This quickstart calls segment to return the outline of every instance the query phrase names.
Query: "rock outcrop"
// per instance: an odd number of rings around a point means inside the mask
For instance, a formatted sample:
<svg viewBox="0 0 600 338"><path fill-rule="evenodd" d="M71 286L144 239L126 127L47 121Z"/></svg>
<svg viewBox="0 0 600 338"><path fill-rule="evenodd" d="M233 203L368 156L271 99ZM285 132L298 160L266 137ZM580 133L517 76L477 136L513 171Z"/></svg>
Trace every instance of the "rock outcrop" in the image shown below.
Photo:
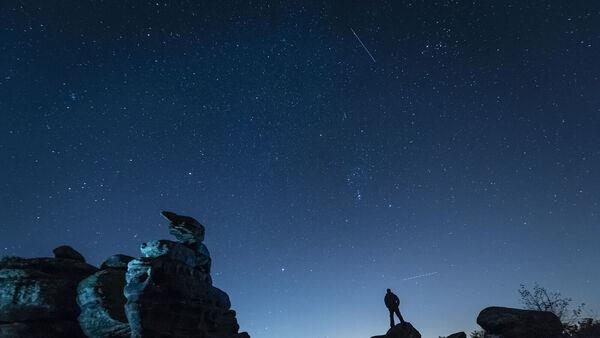
<svg viewBox="0 0 600 338"><path fill-rule="evenodd" d="M488 307L481 311L477 318L477 323L485 330L486 334L491 334L500 336L504 338L519 338L523 337L536 338L545 338L560 337L563 328L561 322L557 316L550 312L525 310L502 307Z"/></svg>
<svg viewBox="0 0 600 338"><path fill-rule="evenodd" d="M171 212L162 212L170 222L170 232L179 241L155 240L141 245L141 257L137 258L119 254L107 258L98 269L88 264L80 253L68 246L61 246L53 250L56 258L35 258L5 257L0 260L0 338L78 338L82 337L107 338L145 337L212 338L249 338L248 333L239 333L239 327L228 294L212 285L210 253L203 243L205 228L192 217L178 215Z"/></svg>
<svg viewBox="0 0 600 338"><path fill-rule="evenodd" d="M421 338L421 334L413 327L411 323L407 322L403 322L405 323L398 324L388 330L386 334L378 336L374 336L371 338Z"/></svg>
<svg viewBox="0 0 600 338"><path fill-rule="evenodd" d="M54 250L56 258L33 258L5 257L0 260L0 337L26 337L30 338L41 337L49 338L58 337L82 337L83 333L78 325L77 318L80 312L79 308L76 302L76 289L80 281L96 272L97 268L85 263L83 256L70 247L62 246Z"/></svg>
<svg viewBox="0 0 600 338"><path fill-rule="evenodd" d="M171 212L162 212L170 222L170 231L179 241L158 240L145 243L141 246L142 257L129 261L126 276L126 285L124 291L126 299L125 311L131 331L131 337L156 337L163 336L182 337L235 338L250 337L245 333L238 333L239 328L235 311L230 309L231 304L227 294L213 286L210 274L211 260L209 252L202 242L204 238L204 227L192 217L181 216Z"/></svg>
<svg viewBox="0 0 600 338"><path fill-rule="evenodd" d="M125 285L125 278L127 267L127 263L133 259L133 257L122 255L113 255L104 261L101 266L101 270L83 280L79 284L78 289L77 302L81 309L81 313L78 318L81 327L86 336L91 337L100 337L123 338L130 337L131 331L125 313L125 307L126 299L123 292Z"/></svg>

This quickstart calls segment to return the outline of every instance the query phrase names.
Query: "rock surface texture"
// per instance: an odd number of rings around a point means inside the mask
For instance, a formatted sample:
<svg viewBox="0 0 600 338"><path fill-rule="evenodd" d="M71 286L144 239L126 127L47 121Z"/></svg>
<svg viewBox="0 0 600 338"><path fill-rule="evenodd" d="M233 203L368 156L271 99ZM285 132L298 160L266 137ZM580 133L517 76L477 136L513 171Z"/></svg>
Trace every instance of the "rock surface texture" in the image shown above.
<svg viewBox="0 0 600 338"><path fill-rule="evenodd" d="M78 318L81 327L86 336L91 337L110 337L114 338L121 337L123 338L131 336L131 331L125 313L125 304L126 300L123 292L125 284L125 279L127 264L125 261L129 261L133 258L123 255L113 255L101 265L102 270L99 271L80 282L78 288L77 303L80 305L81 313Z"/></svg>
<svg viewBox="0 0 600 338"><path fill-rule="evenodd" d="M506 338L519 338L523 337L536 338L544 338L561 337L562 325L558 317L554 314L550 312L525 310L502 307L488 307L481 311L477 318L477 323L485 330L486 334L497 335Z"/></svg>
<svg viewBox="0 0 600 338"><path fill-rule="evenodd" d="M212 285L210 273L211 259L208 251L202 242L204 238L204 227L196 220L188 216L181 216L171 212L162 213L170 222L170 233L174 235L179 241L158 240L144 243L141 248L142 256L129 262L126 275L125 295L126 299L125 311L131 332L131 337L177 337L234 338L250 337L245 333L238 333L239 327L236 318L236 313L232 309L228 295Z"/></svg>
<svg viewBox="0 0 600 338"><path fill-rule="evenodd" d="M403 324L398 324L388 330L388 332L384 335L376 336L371 337L373 338L421 338L421 334L413 327L411 323L407 322L401 323Z"/></svg>
<svg viewBox="0 0 600 338"><path fill-rule="evenodd" d="M6 257L0 260L0 337L27 337L31 338L42 337L50 338L57 337L82 337L83 333L78 324L77 320L80 310L75 300L77 286L80 281L96 272L96 268L85 263L83 256L70 247L65 246L54 249L55 258L32 258Z"/></svg>

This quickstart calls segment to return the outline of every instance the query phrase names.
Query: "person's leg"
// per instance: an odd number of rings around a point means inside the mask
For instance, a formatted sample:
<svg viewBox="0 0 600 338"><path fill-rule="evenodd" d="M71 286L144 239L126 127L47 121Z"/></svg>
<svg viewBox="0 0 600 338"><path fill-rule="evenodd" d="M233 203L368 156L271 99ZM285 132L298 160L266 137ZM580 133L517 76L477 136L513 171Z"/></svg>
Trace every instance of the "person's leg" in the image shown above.
<svg viewBox="0 0 600 338"><path fill-rule="evenodd" d="M393 328L395 324L394 323L394 313L392 309L389 309L390 321L390 327Z"/></svg>
<svg viewBox="0 0 600 338"><path fill-rule="evenodd" d="M399 308L395 308L397 309L394 309L394 311L398 317L400 321L400 323L404 323L405 322L399 310Z"/></svg>

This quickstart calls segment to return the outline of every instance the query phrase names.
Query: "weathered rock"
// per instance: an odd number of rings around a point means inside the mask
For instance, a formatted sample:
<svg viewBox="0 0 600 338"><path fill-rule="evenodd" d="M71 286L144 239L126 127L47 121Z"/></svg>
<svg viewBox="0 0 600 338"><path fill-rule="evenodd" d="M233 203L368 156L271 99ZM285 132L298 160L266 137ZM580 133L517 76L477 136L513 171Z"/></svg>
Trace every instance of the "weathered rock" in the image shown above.
<svg viewBox="0 0 600 338"><path fill-rule="evenodd" d="M76 301L76 288L79 281L96 272L96 268L79 260L68 258L33 258L7 257L0 260L0 337L80 337L84 335L77 322L79 311Z"/></svg>
<svg viewBox="0 0 600 338"><path fill-rule="evenodd" d="M384 335L376 336L371 337L373 338L421 338L421 334L413 327L411 323L407 322L401 323L403 324L398 324L388 330L388 332Z"/></svg>
<svg viewBox="0 0 600 338"><path fill-rule="evenodd" d="M66 245L63 245L53 249L53 251L55 258L70 259L85 262L85 258L77 251L71 247Z"/></svg>
<svg viewBox="0 0 600 338"><path fill-rule="evenodd" d="M154 240L142 244L141 249L143 257L154 258L165 256L172 260L178 261L183 263L189 267L194 269L198 269L207 273L210 273L211 261L210 255L207 248L201 243L197 243L196 248L192 248L187 245L167 240Z"/></svg>
<svg viewBox="0 0 600 338"><path fill-rule="evenodd" d="M453 334L452 334L446 337L447 338L467 338L466 333L464 332L458 332Z"/></svg>
<svg viewBox="0 0 600 338"><path fill-rule="evenodd" d="M126 255L120 254L116 254L109 257L101 264L100 269L103 270L111 268L112 269L119 269L126 270L129 262L134 259L133 257Z"/></svg>
<svg viewBox="0 0 600 338"><path fill-rule="evenodd" d="M221 338L246 337L238 333L239 327L227 293L217 288L213 287L209 272L206 267L208 257L182 243L162 240L149 242L142 246L143 257L133 260L129 263L126 278L125 294L127 301L125 308L131 331L132 337L156 337L161 336Z"/></svg>
<svg viewBox="0 0 600 338"><path fill-rule="evenodd" d="M39 320L64 319L76 319L79 313L79 309L76 302L76 287L81 280L96 272L96 268L83 262L69 259L43 258L34 258L30 259L15 257L8 257L0 260L0 322L32 321Z"/></svg>
<svg viewBox="0 0 600 338"><path fill-rule="evenodd" d="M30 259L11 257L0 259L0 338L9 337L57 338L104 337L120 338L131 337L224 338L249 338L248 333L238 333L239 326L228 295L223 291L213 286L210 274L211 260L209 251L202 242L204 238L204 227L193 218L168 212L162 212L171 222L170 230L180 242L164 240L151 241L142 245L142 257L136 259L125 255L113 255L103 262L100 270L85 263L83 256L69 246L61 246L54 250L56 258L38 258Z"/></svg>
<svg viewBox="0 0 600 338"><path fill-rule="evenodd" d="M563 328L559 318L554 314L550 312L526 310L502 307L488 307L480 312L477 318L477 323L489 334L499 335L505 338L516 338L521 337L542 338L560 337Z"/></svg>
<svg viewBox="0 0 600 338"><path fill-rule="evenodd" d="M204 241L205 229L203 225L193 218L188 216L179 215L175 213L167 211L164 211L160 213L170 221L170 233L176 237L178 241L188 244L200 243Z"/></svg>
<svg viewBox="0 0 600 338"><path fill-rule="evenodd" d="M78 318L80 325L87 337L121 337L125 338L130 336L130 330L125 313L124 307L126 300L123 291L125 284L125 270L109 268L100 271L88 277L79 283L77 301L81 309L81 313Z"/></svg>
<svg viewBox="0 0 600 338"><path fill-rule="evenodd" d="M206 316L204 309L210 286L210 277L207 273L191 268L187 264L162 256L155 258L147 258L143 257L130 262L126 277L125 295L127 299L126 312L132 331L132 337L151 336L159 336L170 332L174 335L182 334L184 338L186 331L193 332L203 321L202 317Z"/></svg>

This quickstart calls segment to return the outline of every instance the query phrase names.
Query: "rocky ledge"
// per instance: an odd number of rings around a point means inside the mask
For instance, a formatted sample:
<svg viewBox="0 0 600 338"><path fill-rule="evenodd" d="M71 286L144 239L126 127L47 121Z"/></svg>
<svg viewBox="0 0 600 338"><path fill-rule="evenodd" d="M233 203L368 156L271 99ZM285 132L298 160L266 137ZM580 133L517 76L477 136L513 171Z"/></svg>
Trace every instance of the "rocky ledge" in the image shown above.
<svg viewBox="0 0 600 338"><path fill-rule="evenodd" d="M169 231L178 241L156 240L141 245L141 257L135 258L120 254L111 256L102 263L99 269L86 263L82 255L70 247L62 246L54 250L55 258L34 258L6 257L0 260L0 337L56 338L61 337L160 337L249 338L248 333L240 333L235 311L231 309L229 297L225 292L213 286L210 274L211 262L209 251L203 243L205 228L192 217L178 215L171 212L162 212L163 216L170 222Z"/></svg>
<svg viewBox="0 0 600 338"><path fill-rule="evenodd" d="M393 327L389 329L385 335L374 336L370 338L421 338L421 334L414 328L412 324L408 322L403 322L405 323L397 324Z"/></svg>

